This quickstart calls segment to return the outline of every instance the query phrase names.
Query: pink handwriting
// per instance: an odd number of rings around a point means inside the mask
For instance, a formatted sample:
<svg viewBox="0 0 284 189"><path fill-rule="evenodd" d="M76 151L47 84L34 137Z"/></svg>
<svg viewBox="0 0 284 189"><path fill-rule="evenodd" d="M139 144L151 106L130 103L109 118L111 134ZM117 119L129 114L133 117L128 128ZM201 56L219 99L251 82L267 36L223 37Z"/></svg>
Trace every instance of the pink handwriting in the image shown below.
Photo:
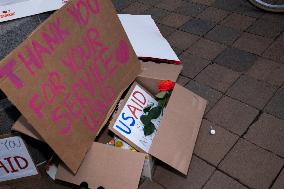
<svg viewBox="0 0 284 189"><path fill-rule="evenodd" d="M78 0L76 4L67 9L68 12L80 26L84 26L88 24L90 16L90 14L94 14L94 15L98 14L100 10L100 6L99 5L98 0Z"/></svg>

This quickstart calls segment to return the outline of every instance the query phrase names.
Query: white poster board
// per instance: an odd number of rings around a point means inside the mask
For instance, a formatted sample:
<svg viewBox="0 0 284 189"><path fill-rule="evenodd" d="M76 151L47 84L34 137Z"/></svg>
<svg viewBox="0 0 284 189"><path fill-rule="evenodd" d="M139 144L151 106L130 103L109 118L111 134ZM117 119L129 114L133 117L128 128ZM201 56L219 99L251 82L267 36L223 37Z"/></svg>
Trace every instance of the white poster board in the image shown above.
<svg viewBox="0 0 284 189"><path fill-rule="evenodd" d="M56 10L62 7L68 0L0 0L0 22L11 20L28 16L38 14L45 12Z"/></svg>
<svg viewBox="0 0 284 189"><path fill-rule="evenodd" d="M153 134L146 136L144 135L143 124L140 119L143 114L143 110L146 106L150 104L154 104L154 106L158 106L158 102L150 95L138 85L136 84L130 96L127 100L125 105L119 115L113 126L113 128L118 136L123 136L123 138L127 139L126 142L133 144L144 151L144 152L148 152L156 133L156 130ZM152 121L156 129L159 127L162 115L160 117Z"/></svg>
<svg viewBox="0 0 284 189"><path fill-rule="evenodd" d="M22 139L18 136L13 136L15 137L12 137L0 139L0 182L12 180L24 177L33 176L38 174L38 172L26 147Z"/></svg>
<svg viewBox="0 0 284 189"><path fill-rule="evenodd" d="M138 57L148 57L165 60L174 61L180 61L176 54L166 39L162 35L158 27L155 22L150 15L140 15L118 14L119 18L128 37L132 45L134 50Z"/></svg>

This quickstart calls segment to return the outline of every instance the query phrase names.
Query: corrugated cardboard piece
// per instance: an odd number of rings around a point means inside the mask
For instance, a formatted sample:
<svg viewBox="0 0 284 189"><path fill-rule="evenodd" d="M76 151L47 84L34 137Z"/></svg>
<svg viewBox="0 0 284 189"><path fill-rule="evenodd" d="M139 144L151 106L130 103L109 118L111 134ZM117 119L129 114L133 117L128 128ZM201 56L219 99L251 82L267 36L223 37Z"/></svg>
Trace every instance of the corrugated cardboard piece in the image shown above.
<svg viewBox="0 0 284 189"><path fill-rule="evenodd" d="M147 90L153 94L157 94L159 92L157 87L160 81L165 80L177 81L179 75L183 67L182 65L166 64L163 63L159 64L151 62L145 62L147 63L142 63L141 70L142 68L142 73L136 78L137 82L143 85L143 86L147 86Z"/></svg>
<svg viewBox="0 0 284 189"><path fill-rule="evenodd" d="M74 173L77 171L86 153L92 144L108 112L119 95L134 79L140 71L139 63L113 8L112 3L108 0L73 0L46 20L32 35L1 62L0 69L0 87L39 134Z"/></svg>
<svg viewBox="0 0 284 189"><path fill-rule="evenodd" d="M94 142L90 150L87 154L83 162L75 176L65 168L59 165L58 170L56 175L56 179L79 185L83 182L87 182L90 189L95 189L101 186L107 189L133 189L138 188L138 186L145 158L145 154L124 150L103 144L98 143Z"/></svg>
<svg viewBox="0 0 284 189"><path fill-rule="evenodd" d="M176 84L166 108L159 128L151 146L149 153L150 154L171 166L182 173L186 175L188 171L189 166L193 152L198 133L203 115L206 107L207 102L202 98L179 85Z"/></svg>
<svg viewBox="0 0 284 189"><path fill-rule="evenodd" d="M192 155L204 112L206 107L207 101L192 92L177 84L176 83L166 108L156 135L150 148L149 153L182 173L187 174ZM158 83L162 80L169 80L176 81L179 74L183 66L176 65L145 63L142 67L143 72L139 76L137 79L142 85L155 94L158 92Z"/></svg>
<svg viewBox="0 0 284 189"><path fill-rule="evenodd" d="M22 116L21 115L17 121L16 121L12 127L12 130L22 133L35 139L40 141L44 141L42 139L32 126L33 125L30 125L26 119Z"/></svg>

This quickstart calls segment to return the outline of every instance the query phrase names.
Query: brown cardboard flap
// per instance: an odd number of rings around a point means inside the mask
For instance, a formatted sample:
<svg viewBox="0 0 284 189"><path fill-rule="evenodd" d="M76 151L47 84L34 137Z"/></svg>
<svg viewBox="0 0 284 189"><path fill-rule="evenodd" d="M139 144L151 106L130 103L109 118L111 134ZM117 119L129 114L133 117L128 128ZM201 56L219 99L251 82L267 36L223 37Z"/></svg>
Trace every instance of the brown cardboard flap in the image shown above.
<svg viewBox="0 0 284 189"><path fill-rule="evenodd" d="M136 55L117 16L116 12L110 0L72 0L53 14L42 24L20 45L1 61L0 68L0 87L8 97L42 138L55 152L74 174L77 171L86 154L107 118L117 98L135 79L140 72L140 64Z"/></svg>
<svg viewBox="0 0 284 189"><path fill-rule="evenodd" d="M207 101L202 98L188 90L177 84L176 84L163 116L160 126L150 149L150 154L154 156L184 174L187 174L199 129L205 109Z"/></svg>
<svg viewBox="0 0 284 189"><path fill-rule="evenodd" d="M142 71L136 79L137 82L143 86L147 88L147 90L153 94L157 94L159 92L158 89L158 85L161 80L171 80L175 82L176 82L179 75L182 69L182 65L167 64L163 63L160 64L152 62L143 62L142 64L141 62L141 67Z"/></svg>
<svg viewBox="0 0 284 189"><path fill-rule="evenodd" d="M25 116L20 116L20 118L16 121L12 127L12 130L15 131L19 132L35 139L40 141L44 141L43 140L40 136L35 130L27 121L24 117Z"/></svg>
<svg viewBox="0 0 284 189"><path fill-rule="evenodd" d="M75 176L66 168L61 165L59 165L56 177L56 179L79 185L83 182L87 182L90 189L96 189L101 186L107 189L137 189L139 182L145 158L145 154L140 153L136 152L132 152L118 148L94 142L90 150L87 154L83 162Z"/></svg>
<svg viewBox="0 0 284 189"><path fill-rule="evenodd" d="M183 66L181 65L168 64L162 63L160 64L152 62L144 62L146 63L141 63L141 67L142 71L139 75L138 77L143 77L161 80L169 80L176 81L180 72L181 72Z"/></svg>

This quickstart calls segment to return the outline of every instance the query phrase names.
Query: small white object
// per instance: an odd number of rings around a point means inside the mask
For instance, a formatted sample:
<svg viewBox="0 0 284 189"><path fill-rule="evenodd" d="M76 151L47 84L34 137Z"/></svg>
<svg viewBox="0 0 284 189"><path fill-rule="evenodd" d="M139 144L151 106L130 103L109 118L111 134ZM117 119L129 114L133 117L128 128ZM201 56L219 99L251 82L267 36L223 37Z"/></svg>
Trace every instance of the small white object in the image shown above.
<svg viewBox="0 0 284 189"><path fill-rule="evenodd" d="M215 130L211 128L210 133L211 135L215 135L216 131Z"/></svg>

